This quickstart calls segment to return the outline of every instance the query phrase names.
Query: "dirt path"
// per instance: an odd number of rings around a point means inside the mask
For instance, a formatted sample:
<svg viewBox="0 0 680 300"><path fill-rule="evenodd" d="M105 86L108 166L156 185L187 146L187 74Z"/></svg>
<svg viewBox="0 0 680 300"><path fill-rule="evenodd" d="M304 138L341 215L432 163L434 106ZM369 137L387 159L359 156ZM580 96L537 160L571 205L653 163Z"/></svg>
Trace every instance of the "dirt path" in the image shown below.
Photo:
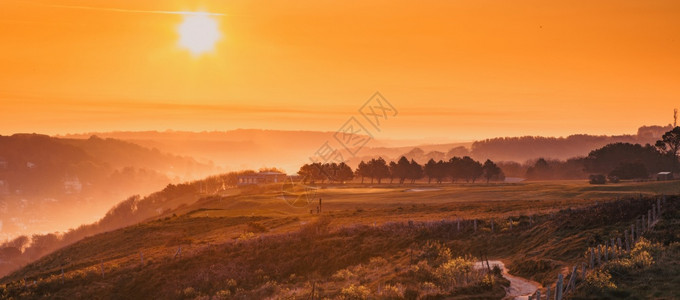
<svg viewBox="0 0 680 300"><path fill-rule="evenodd" d="M510 286L506 290L506 297L503 299L514 299L518 300L522 299L526 299L534 293L537 289L541 287L539 283L520 277L509 274L508 271L503 262L495 260L490 260L489 263L492 269L494 265L498 265L502 270L502 276L510 281ZM475 268L482 268L487 266L482 266L482 262L475 262Z"/></svg>

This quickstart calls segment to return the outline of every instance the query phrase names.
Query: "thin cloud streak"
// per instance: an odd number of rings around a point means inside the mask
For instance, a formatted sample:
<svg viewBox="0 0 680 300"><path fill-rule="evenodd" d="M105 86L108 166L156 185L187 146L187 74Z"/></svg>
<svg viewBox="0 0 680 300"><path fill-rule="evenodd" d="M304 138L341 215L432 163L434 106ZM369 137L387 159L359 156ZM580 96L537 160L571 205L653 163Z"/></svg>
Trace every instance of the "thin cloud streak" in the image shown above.
<svg viewBox="0 0 680 300"><path fill-rule="evenodd" d="M226 14L222 13L201 12L181 11L174 11L152 10L142 10L126 9L106 7L79 6L63 5L44 5L44 6L57 8L76 9L85 10L104 11L108 12L131 13L154 14L186 15L190 15L213 16L226 16Z"/></svg>

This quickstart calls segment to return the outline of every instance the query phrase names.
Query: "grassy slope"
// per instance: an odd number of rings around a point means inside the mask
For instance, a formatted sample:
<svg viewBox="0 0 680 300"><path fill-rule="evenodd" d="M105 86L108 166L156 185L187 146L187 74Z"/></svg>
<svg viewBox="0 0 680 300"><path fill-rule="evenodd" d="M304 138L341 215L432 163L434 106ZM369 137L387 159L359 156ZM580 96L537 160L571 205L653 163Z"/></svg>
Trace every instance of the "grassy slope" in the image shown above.
<svg viewBox="0 0 680 300"><path fill-rule="evenodd" d="M323 198L325 214L332 223L328 226L314 225L318 217L300 209L290 207L278 198L279 191L274 187L242 194L206 198L172 213L181 217L169 216L88 238L49 255L3 279L7 291L19 296L21 292L67 298L73 295L107 298L124 297L180 297L185 289L192 288L198 293L210 295L224 288L227 279L238 279L239 288L256 293L270 280L276 281L281 289L305 291L312 280L320 280L325 294L333 296L345 283L335 283L327 279L338 270L367 263L373 257L385 257L395 270L406 268L405 258L411 250L429 240L442 240L457 255L484 253L508 261L511 272L543 282L549 282L562 267L578 259L589 244L595 244L620 228L643 208L636 202L611 203L586 210L558 210L569 207L577 208L615 196L660 192L669 193L678 188L676 182L592 186L578 182L541 182L521 184L440 186L438 191L406 192L409 188L394 186L375 189L360 189L356 187L328 188L319 191L319 197ZM454 220L455 216L488 219L479 223L479 232L473 235L471 223L465 223L463 232L458 233L453 222L416 223L415 228L388 222L404 222L408 220ZM512 232L507 224L496 221L494 235L490 233L488 218L504 218L516 216ZM384 273L363 282L371 288L394 279ZM264 238L234 242L245 231ZM182 245L182 259L172 259L178 245ZM24 278L38 283L22 288ZM140 250L145 258L144 267L140 266ZM64 284L60 278L62 264L65 272ZM105 277L101 277L100 265L104 267ZM373 222L385 225L372 227ZM530 224L528 214L534 215Z"/></svg>
<svg viewBox="0 0 680 300"><path fill-rule="evenodd" d="M650 233L645 234L645 238L649 240L651 245L645 247L651 255L652 261L649 266L642 266L612 267L615 261L609 263L603 268L612 276L611 281L615 286L614 288L598 288L583 284L576 293L569 298L576 299L680 299L680 202L676 200L675 202L669 202L660 220Z"/></svg>

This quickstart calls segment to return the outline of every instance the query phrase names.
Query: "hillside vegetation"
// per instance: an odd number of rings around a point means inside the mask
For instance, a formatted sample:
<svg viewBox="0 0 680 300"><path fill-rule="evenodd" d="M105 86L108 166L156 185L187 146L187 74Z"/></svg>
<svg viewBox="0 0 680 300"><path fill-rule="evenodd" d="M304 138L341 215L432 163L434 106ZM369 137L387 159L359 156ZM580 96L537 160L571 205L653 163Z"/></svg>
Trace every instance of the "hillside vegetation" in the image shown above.
<svg viewBox="0 0 680 300"><path fill-rule="evenodd" d="M317 214L289 206L280 197L280 187L268 186L243 189L237 194L205 197L190 205L179 207L136 225L92 236L48 255L2 279L4 297L103 298L159 298L234 297L257 298L275 295L305 299L312 293L320 297L388 297L388 292L404 298L454 296L465 298L482 293L491 298L503 298L505 283L498 277L478 276L466 266L482 256L504 260L512 273L547 285L562 268L580 259L587 247L601 242L646 210L652 198L640 198L640 192L647 194L666 193L677 188L675 182L626 184L615 186L590 186L581 183L547 182L530 184L441 186L439 190L416 192L397 186L370 188L356 186L321 189L316 195L324 200L323 213ZM477 219L477 232L471 219ZM460 231L457 218L463 219Z"/></svg>

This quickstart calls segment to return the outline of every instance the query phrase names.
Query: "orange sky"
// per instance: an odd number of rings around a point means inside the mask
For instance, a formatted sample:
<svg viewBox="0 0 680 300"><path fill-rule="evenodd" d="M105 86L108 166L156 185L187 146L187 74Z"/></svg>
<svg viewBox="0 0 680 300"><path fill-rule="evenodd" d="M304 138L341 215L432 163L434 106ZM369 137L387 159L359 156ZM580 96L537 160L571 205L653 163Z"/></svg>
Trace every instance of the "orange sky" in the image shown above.
<svg viewBox="0 0 680 300"><path fill-rule="evenodd" d="M200 1L162 0L74 1L2 0L0 10L0 133L33 132L53 134L118 130L225 130L239 128L301 129L330 131L338 129L377 89L399 110L399 116L386 122L377 138L430 138L460 140L512 135L566 135L572 133L614 134L635 132L639 125L672 123L672 109L680 104L680 1L659 1L293 1ZM195 57L179 46L177 29L184 16L159 11L199 11L226 14L216 17L223 37L212 52Z"/></svg>

